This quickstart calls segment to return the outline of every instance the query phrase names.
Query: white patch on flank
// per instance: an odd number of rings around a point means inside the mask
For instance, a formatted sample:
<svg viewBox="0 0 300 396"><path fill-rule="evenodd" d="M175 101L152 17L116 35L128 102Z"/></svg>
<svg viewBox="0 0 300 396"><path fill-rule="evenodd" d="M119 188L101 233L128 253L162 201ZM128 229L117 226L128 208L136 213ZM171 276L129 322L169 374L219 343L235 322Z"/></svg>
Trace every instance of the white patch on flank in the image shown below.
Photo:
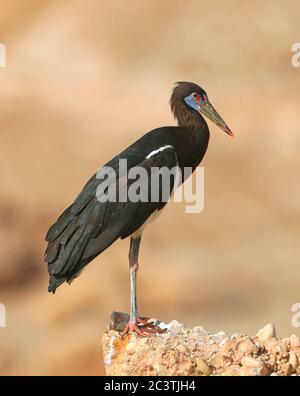
<svg viewBox="0 0 300 396"><path fill-rule="evenodd" d="M152 151L151 153L146 156L146 159L149 159L155 155L167 149L174 149L174 147L170 145L166 145L164 146L163 146L157 149Z"/></svg>
<svg viewBox="0 0 300 396"><path fill-rule="evenodd" d="M111 365L113 361L114 351L114 342L115 338L116 337L112 336L109 342L108 350L106 354L105 355L104 362L105 366L107 366Z"/></svg>

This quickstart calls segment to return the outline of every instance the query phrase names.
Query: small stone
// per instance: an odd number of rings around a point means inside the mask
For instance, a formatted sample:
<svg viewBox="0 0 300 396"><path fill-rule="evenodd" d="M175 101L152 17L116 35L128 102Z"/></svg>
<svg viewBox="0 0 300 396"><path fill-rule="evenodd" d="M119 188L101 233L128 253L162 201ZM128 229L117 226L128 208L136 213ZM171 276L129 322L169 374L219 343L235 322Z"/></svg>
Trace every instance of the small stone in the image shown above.
<svg viewBox="0 0 300 396"><path fill-rule="evenodd" d="M111 320L109 326L109 330L113 330L121 332L125 329L126 325L128 322L130 317L128 314L120 312L113 311L110 318Z"/></svg>
<svg viewBox="0 0 300 396"><path fill-rule="evenodd" d="M168 371L166 367L166 366L160 363L156 364L153 367L156 372L159 376L165 376L169 375Z"/></svg>
<svg viewBox="0 0 300 396"><path fill-rule="evenodd" d="M245 356L241 361L241 363L243 367L252 368L256 368L258 369L263 367L263 363L256 359L248 356Z"/></svg>
<svg viewBox="0 0 300 396"><path fill-rule="evenodd" d="M195 332L201 332L199 333L205 332L205 329L201 326L195 326L192 330Z"/></svg>
<svg viewBox="0 0 300 396"><path fill-rule="evenodd" d="M239 352L240 352L243 354L247 354L249 355L253 353L253 352L257 350L257 348L253 342L249 339L247 339L239 343L237 348Z"/></svg>
<svg viewBox="0 0 300 396"><path fill-rule="evenodd" d="M196 360L197 367L202 374L209 376L211 373L211 369L207 363L206 361L199 357L197 357Z"/></svg>
<svg viewBox="0 0 300 396"><path fill-rule="evenodd" d="M184 375L191 375L193 371L193 367L194 368L192 360L188 357L179 363L180 367L181 370L182 368L183 374Z"/></svg>
<svg viewBox="0 0 300 396"><path fill-rule="evenodd" d="M163 329L165 329L169 331L174 334L179 334L177 333L181 332L184 327L184 324L177 322L179 321L173 320L167 324L162 322L160 322L159 326ZM164 334L163 332L162 334Z"/></svg>
<svg viewBox="0 0 300 396"><path fill-rule="evenodd" d="M294 351L290 351L289 354L289 362L293 368L293 369L295 372L298 366L298 359L296 353Z"/></svg>
<svg viewBox="0 0 300 396"><path fill-rule="evenodd" d="M261 342L269 340L273 338L276 338L276 334L275 327L274 325L269 323L270 324L268 324L258 331L257 336L258 338Z"/></svg>
<svg viewBox="0 0 300 396"><path fill-rule="evenodd" d="M256 369L248 367L242 367L239 372L239 376L256 376L258 375Z"/></svg>
<svg viewBox="0 0 300 396"><path fill-rule="evenodd" d="M300 346L300 341L299 337L298 337L294 334L293 333L290 337L290 342L291 346L294 350L294 348L299 348Z"/></svg>
<svg viewBox="0 0 300 396"><path fill-rule="evenodd" d="M226 369L221 375L224 376L239 376L244 375L246 374L241 374L241 367L238 365L232 365Z"/></svg>
<svg viewBox="0 0 300 396"><path fill-rule="evenodd" d="M225 358L222 352L223 351L220 351L216 353L210 361L211 365L215 367L217 369L219 369L223 367L225 363Z"/></svg>
<svg viewBox="0 0 300 396"><path fill-rule="evenodd" d="M187 348L182 344L180 344L175 348L181 353L185 353L187 352Z"/></svg>
<svg viewBox="0 0 300 396"><path fill-rule="evenodd" d="M219 332L215 334L215 336L220 337L222 337L227 336L226 332L222 331L219 331Z"/></svg>
<svg viewBox="0 0 300 396"><path fill-rule="evenodd" d="M146 352L149 348L149 346L145 343L139 343L136 349L136 350L137 353L141 353Z"/></svg>
<svg viewBox="0 0 300 396"><path fill-rule="evenodd" d="M168 327L171 328L181 327L185 326L181 323L175 320L171 320L173 321L169 322Z"/></svg>
<svg viewBox="0 0 300 396"><path fill-rule="evenodd" d="M168 371L165 365L161 364L159 364L159 368L158 373L160 376L166 376L168 375Z"/></svg>
<svg viewBox="0 0 300 396"><path fill-rule="evenodd" d="M133 355L136 351L136 345L133 343L128 343L126 347L126 351L129 355Z"/></svg>

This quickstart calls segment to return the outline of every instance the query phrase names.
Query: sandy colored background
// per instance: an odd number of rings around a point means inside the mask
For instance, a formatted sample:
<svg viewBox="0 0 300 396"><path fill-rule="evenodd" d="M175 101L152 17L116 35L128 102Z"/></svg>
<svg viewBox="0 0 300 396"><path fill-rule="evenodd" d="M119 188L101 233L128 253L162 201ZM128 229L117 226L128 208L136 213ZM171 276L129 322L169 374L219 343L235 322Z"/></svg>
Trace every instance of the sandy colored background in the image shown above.
<svg viewBox="0 0 300 396"><path fill-rule="evenodd" d="M0 7L0 41L7 46L7 69L0 69L0 299L7 309L7 328L0 328L0 374L52 374L103 374L100 340L112 310L128 311L128 240L120 241L94 261L72 286L62 286L54 296L47 293L47 272L42 257L45 246L43 239L48 228L65 207L71 202L97 168L145 132L155 127L174 123L168 105L169 96L175 80L195 81L205 88L212 102L236 134L236 139L231 139L210 123L211 141L205 160L205 211L198 215L188 215L181 204L171 204L157 222L145 231L141 252L141 270L139 276L139 299L142 313L168 321L175 318L191 325L202 325L206 330L254 333L267 322L274 322L280 336L300 332L291 326L291 305L300 301L299 228L300 221L299 188L300 129L299 124L300 70L291 66L291 44L300 41L300 1L270 1L134 0L76 0L68 1L2 0Z"/></svg>

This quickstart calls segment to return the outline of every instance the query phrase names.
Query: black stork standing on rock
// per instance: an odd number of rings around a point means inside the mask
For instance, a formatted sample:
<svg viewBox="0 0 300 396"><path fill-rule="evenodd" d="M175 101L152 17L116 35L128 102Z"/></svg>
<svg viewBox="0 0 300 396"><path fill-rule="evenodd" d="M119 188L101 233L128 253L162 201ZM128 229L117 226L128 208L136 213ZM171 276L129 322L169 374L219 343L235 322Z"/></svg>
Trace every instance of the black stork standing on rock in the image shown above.
<svg viewBox="0 0 300 396"><path fill-rule="evenodd" d="M142 336L147 336L164 331L160 327L155 325L147 318L140 317L138 313L136 290L136 278L138 267L138 256L142 233L146 224L160 213L168 200L161 198L155 202L148 201L142 202L101 201L97 195L97 189L100 182L96 173L87 183L72 205L67 208L49 230L46 236L48 244L45 255L45 260L48 264L48 270L50 277L48 292L55 292L57 287L66 281L70 283L81 271L86 265L118 239L122 239L130 236L129 265L130 269L130 319L123 333L134 332ZM166 167L170 169L176 166L182 170L186 167L191 167L193 172L204 157L209 141L209 130L206 122L201 114L208 118L228 134L233 137L232 132L208 100L206 92L195 83L187 82L181 82L176 84L171 96L170 103L171 109L178 122L178 126L168 126L155 129L146 134L105 165L116 171L116 184L120 190L122 179L118 165L120 160L127 160L128 171L136 167L143 167L148 172L153 167Z"/></svg>

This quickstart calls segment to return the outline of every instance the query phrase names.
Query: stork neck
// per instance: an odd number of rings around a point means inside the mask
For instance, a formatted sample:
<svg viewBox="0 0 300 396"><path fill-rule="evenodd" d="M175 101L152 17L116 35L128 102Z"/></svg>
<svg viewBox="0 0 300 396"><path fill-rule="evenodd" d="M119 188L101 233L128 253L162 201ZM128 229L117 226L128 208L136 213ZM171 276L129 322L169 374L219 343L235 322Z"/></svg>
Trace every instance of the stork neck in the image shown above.
<svg viewBox="0 0 300 396"><path fill-rule="evenodd" d="M194 110L186 107L185 105L177 105L174 111L175 118L176 118L179 126L185 127L193 130L198 129L202 127L206 128L207 126L205 119L203 118L201 114Z"/></svg>

